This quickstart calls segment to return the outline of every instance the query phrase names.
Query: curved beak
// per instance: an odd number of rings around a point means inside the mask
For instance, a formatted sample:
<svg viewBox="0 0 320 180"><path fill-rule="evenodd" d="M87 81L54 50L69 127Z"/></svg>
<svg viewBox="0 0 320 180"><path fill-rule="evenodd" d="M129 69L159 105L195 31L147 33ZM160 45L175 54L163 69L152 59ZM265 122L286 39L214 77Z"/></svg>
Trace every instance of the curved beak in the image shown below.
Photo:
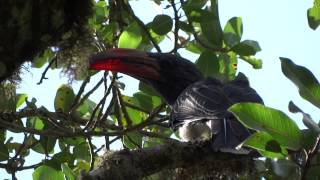
<svg viewBox="0 0 320 180"><path fill-rule="evenodd" d="M131 49L110 49L110 50L96 54L96 55L91 56L90 61L90 69L99 70L107 70L116 72L120 72L131 76L141 80L145 79L160 80L161 77L159 71L160 69L159 64L157 59L150 57L148 53L142 51Z"/></svg>

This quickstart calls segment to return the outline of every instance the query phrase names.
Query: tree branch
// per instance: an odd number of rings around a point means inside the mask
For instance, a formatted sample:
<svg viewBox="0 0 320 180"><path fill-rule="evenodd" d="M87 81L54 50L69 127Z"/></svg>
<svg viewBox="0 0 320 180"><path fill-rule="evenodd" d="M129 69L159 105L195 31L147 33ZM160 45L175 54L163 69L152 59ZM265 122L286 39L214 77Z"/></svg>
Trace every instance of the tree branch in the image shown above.
<svg viewBox="0 0 320 180"><path fill-rule="evenodd" d="M84 172L80 178L81 180L112 179L123 180L127 179L136 180L144 178L161 171L166 170L173 170L177 168L182 168L186 169L190 168L194 168L198 166L203 176L203 171L207 171L211 177L215 174L228 173L228 175L232 174L236 176L247 171L253 171L254 164L252 157L243 155L237 155L225 153L215 152L211 149L210 142L205 142L201 144L195 144L180 142L171 142L162 146L156 146L149 148L133 150L131 151L127 150L123 150L115 152L106 152L103 158L103 161L98 168L86 174Z"/></svg>

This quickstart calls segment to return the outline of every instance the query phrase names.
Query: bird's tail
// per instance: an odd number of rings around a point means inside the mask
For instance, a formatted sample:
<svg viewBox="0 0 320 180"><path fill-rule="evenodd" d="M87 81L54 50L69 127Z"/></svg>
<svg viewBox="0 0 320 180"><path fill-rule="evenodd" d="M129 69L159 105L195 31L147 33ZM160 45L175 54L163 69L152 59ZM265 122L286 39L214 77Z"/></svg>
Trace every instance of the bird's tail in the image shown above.
<svg viewBox="0 0 320 180"><path fill-rule="evenodd" d="M251 132L239 122L236 118L232 117L216 120L211 120L211 126L213 137L212 148L216 151L227 152L237 154L247 154L250 152L248 149L242 148L237 148L244 140L250 136Z"/></svg>

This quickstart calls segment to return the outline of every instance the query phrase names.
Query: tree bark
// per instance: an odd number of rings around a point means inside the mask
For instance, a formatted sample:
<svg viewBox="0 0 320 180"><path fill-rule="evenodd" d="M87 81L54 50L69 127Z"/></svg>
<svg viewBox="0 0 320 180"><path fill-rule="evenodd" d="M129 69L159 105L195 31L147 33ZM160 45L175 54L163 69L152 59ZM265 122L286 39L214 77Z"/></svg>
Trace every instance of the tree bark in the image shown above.
<svg viewBox="0 0 320 180"><path fill-rule="evenodd" d="M106 152L100 165L94 170L88 173L83 173L80 179L83 180L102 180L104 179L123 180L127 179L134 180L140 179L165 170L174 170L181 167L188 175L193 176L196 168L197 173L202 175L206 174L206 177L210 176L221 177L225 175L236 177L237 175L250 172L252 173L254 168L252 155L238 155L226 153L216 152L212 150L209 142L199 144L195 144L180 142L171 142L161 146L157 146L143 149L129 150L122 150L114 152Z"/></svg>

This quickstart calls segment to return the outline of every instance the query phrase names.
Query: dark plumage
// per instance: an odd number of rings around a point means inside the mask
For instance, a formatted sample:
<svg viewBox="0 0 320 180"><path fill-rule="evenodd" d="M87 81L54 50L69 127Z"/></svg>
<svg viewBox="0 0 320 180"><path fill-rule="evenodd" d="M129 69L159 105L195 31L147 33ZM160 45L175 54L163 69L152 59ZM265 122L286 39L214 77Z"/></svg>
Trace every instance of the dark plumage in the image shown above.
<svg viewBox="0 0 320 180"><path fill-rule="evenodd" d="M136 78L152 86L168 103L172 108L170 123L173 130L179 130L179 133L183 140L188 141L194 141L208 139L213 135L213 141L212 145L214 149L230 152L238 153L234 148L238 145L250 135L250 131L239 122L227 109L232 105L239 102L247 102L264 103L255 90L250 87L248 81L238 79L225 83L213 78L205 78L193 63L183 58L171 54L161 53L148 53L136 50L122 49L113 49L98 55L92 56L90 66L92 69L103 70L110 70L124 73Z"/></svg>

